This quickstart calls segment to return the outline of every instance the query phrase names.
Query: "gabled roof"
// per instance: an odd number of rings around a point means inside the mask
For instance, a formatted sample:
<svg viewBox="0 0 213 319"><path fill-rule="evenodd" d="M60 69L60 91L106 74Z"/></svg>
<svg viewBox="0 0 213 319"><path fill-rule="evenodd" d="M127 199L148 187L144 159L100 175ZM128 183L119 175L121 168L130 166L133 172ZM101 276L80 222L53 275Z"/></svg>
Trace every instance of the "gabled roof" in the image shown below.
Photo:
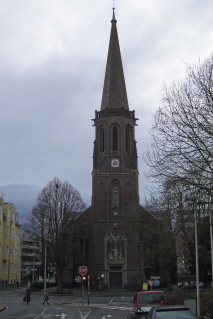
<svg viewBox="0 0 213 319"><path fill-rule="evenodd" d="M125 80L124 75L120 50L119 41L118 37L116 24L117 22L115 18L114 7L113 10L113 16L111 22L112 23L111 30L110 40L109 45L107 62L105 76L101 106L101 110L108 108L123 108L129 110L128 101L126 90Z"/></svg>

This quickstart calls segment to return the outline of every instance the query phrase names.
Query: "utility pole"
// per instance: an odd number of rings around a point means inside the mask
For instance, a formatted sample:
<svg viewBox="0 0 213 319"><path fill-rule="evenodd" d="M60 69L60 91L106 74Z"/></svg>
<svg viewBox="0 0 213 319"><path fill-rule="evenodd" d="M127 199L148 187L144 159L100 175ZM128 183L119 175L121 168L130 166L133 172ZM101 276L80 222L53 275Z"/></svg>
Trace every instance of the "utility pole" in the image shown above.
<svg viewBox="0 0 213 319"><path fill-rule="evenodd" d="M44 280L43 278L44 286L44 294L46 291L46 265L47 253L46 249L47 251L46 247L47 249L46 244L46 234L44 237L45 242L44 249Z"/></svg>

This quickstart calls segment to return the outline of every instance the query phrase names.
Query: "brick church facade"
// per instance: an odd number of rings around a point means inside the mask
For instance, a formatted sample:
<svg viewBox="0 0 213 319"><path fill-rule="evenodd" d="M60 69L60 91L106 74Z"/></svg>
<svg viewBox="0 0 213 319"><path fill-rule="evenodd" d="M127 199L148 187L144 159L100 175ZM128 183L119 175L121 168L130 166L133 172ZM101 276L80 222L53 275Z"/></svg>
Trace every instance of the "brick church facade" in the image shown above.
<svg viewBox="0 0 213 319"><path fill-rule="evenodd" d="M128 217L133 211L140 211L142 215L148 213L139 205L138 174L138 162L137 149L135 137L135 128L137 119L134 112L129 109L127 94L118 37L114 8L111 24L111 30L105 76L101 106L99 111L95 111L94 123L95 131L95 137L93 153L92 188L92 199L91 206L83 213L78 218L75 223L74 232L73 279L73 284L75 285L74 277L79 275L78 270L79 266L84 265L88 267L90 277L95 290L99 285L98 278L102 278L102 285L103 289L141 289L143 278L141 271L141 262L137 257L137 253L135 249L134 243L129 240L130 236L129 232Z"/></svg>

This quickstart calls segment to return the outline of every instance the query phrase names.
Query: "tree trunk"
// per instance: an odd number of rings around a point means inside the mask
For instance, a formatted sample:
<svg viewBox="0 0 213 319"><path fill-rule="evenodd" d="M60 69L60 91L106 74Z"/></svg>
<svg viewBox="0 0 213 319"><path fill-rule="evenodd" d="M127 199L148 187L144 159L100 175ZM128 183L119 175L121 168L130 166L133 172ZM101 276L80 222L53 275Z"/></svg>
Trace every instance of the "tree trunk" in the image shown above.
<svg viewBox="0 0 213 319"><path fill-rule="evenodd" d="M61 292L63 290L62 287L62 272L59 267L58 269L57 267L56 271L57 283L57 291Z"/></svg>

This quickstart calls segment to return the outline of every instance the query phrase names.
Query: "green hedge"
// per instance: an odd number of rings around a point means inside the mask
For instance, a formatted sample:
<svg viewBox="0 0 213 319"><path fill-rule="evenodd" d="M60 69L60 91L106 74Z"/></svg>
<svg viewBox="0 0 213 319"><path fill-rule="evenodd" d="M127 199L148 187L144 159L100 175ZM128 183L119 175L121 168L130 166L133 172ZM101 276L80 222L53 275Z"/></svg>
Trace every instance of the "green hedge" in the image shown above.
<svg viewBox="0 0 213 319"><path fill-rule="evenodd" d="M34 289L34 291L43 289L44 287L44 283L43 282L35 281L36 282L31 282L30 287L33 292Z"/></svg>

